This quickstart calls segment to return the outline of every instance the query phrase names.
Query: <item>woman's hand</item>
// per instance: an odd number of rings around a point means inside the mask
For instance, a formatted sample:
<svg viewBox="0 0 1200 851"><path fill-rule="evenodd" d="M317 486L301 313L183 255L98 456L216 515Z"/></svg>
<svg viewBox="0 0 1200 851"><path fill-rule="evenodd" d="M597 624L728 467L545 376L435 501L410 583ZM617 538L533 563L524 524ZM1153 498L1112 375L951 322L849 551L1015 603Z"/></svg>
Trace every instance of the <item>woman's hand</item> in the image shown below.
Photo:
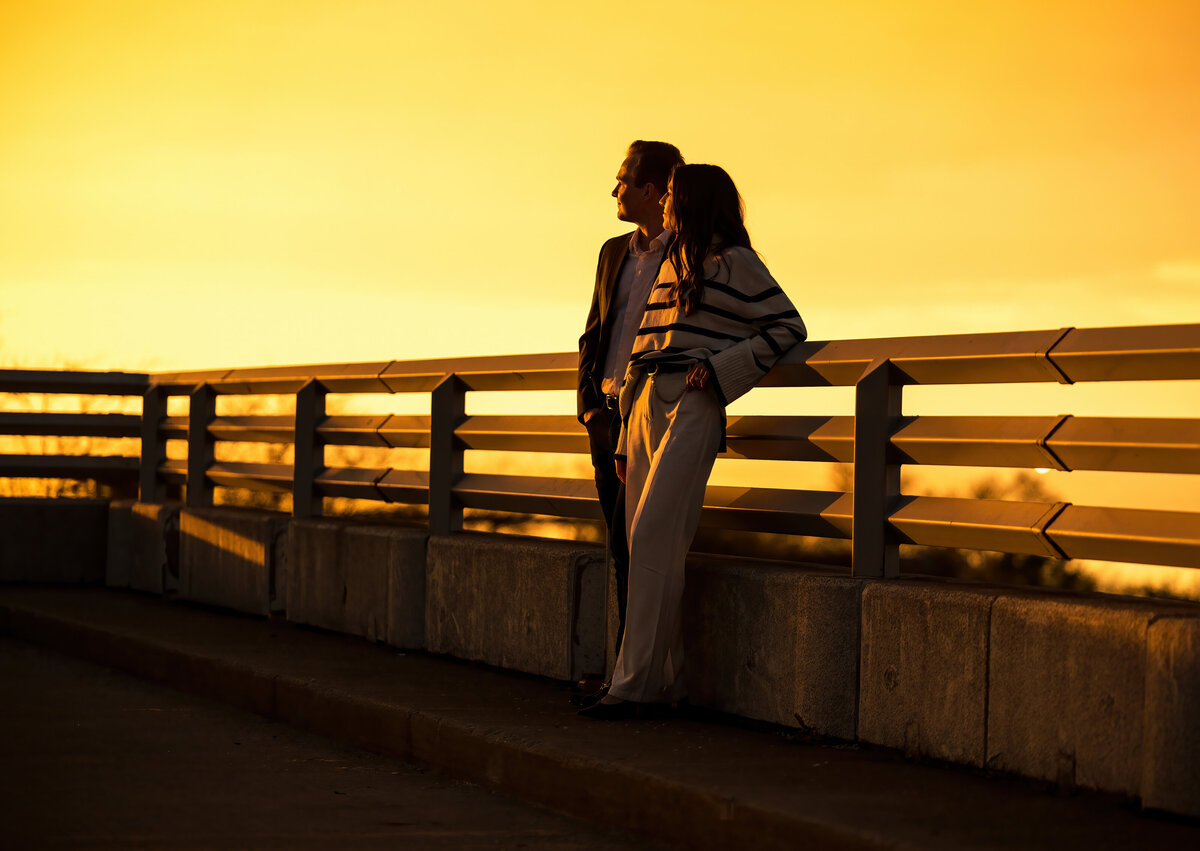
<svg viewBox="0 0 1200 851"><path fill-rule="evenodd" d="M614 459L615 463L616 473L621 483L626 485L627 481L627 464L626 459L620 458Z"/></svg>
<svg viewBox="0 0 1200 851"><path fill-rule="evenodd" d="M692 366L687 375L686 382L688 387L694 389L704 389L707 385L710 374L710 372L706 364L699 362Z"/></svg>

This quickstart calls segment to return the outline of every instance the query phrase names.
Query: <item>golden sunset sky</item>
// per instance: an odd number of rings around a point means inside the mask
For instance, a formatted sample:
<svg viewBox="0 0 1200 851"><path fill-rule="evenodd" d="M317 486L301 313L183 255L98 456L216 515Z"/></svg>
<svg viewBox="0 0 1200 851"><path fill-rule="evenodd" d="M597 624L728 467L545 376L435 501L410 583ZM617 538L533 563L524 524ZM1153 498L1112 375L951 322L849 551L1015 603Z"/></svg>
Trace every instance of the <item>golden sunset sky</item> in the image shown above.
<svg viewBox="0 0 1200 851"><path fill-rule="evenodd" d="M624 230L609 194L626 145L635 138L672 140L690 161L724 165L743 190L754 244L805 317L813 339L1200 321L1200 2L1193 0L882 1L617 3L183 0L4 0L0 5L0 361L6 366L157 370L573 350L582 329L601 241ZM1200 416L1200 393L1195 384L914 390L906 393L906 412ZM1046 476L1054 493L1074 502L1198 510L1200 477L1067 473ZM851 413L847 392L758 390L739 411ZM798 474L731 461L742 484L814 486ZM568 393L550 407L573 410Z"/></svg>
<svg viewBox="0 0 1200 851"><path fill-rule="evenodd" d="M1200 320L1200 2L752 2L734 12L728 2L659 2L645 7L590 2L161 2L5 0L0 18L0 359L24 366L159 369L571 350L580 333L601 240L622 230L609 192L625 145L634 138L673 140L688 159L725 165L744 193L754 243L805 316L814 339Z"/></svg>

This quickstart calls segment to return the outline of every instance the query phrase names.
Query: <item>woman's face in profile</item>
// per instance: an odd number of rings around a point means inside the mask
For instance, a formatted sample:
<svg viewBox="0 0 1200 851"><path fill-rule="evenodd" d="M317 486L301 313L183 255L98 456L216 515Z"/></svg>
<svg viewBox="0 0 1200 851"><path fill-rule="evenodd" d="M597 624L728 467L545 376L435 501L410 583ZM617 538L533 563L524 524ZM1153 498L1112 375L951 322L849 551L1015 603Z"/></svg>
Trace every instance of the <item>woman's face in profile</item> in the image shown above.
<svg viewBox="0 0 1200 851"><path fill-rule="evenodd" d="M663 211L663 227L668 230L677 231L677 224L674 213L673 204L673 190L672 183L668 182L667 192L660 201Z"/></svg>

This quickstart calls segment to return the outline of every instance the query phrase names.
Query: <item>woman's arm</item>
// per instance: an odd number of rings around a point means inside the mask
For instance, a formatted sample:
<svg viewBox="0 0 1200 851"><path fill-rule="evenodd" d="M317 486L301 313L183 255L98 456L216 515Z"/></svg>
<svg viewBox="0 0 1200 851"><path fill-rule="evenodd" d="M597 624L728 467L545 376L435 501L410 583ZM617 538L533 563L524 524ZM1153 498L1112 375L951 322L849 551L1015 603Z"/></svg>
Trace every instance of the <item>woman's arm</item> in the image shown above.
<svg viewBox="0 0 1200 851"><path fill-rule="evenodd" d="M792 303L758 257L748 249L736 248L725 252L725 264L729 270L728 282L712 282L707 285L706 300L720 301L723 308L737 313L740 318L754 329L753 334L711 356L708 363L717 392L723 403L727 405L750 390L788 350L807 337L806 327Z"/></svg>

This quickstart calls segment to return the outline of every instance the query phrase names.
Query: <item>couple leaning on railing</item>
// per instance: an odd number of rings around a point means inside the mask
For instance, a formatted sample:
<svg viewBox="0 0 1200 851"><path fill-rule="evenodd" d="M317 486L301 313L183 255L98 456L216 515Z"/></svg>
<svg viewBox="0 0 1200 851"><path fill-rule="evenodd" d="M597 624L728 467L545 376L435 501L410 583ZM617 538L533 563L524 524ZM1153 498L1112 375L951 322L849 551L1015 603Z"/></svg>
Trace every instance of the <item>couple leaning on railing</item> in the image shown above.
<svg viewBox="0 0 1200 851"><path fill-rule="evenodd" d="M637 717L684 698L682 611L685 558L699 524L707 481L718 453L725 448L725 406L754 387L785 352L806 338L806 328L796 309L754 251L744 224L743 202L730 176L717 165L684 164L674 145L639 141L630 146L613 190L619 219L638 225L634 233L609 240L600 253L594 298L580 346L579 417L588 428L598 490L618 574L619 648L611 683L582 700L581 716L602 719Z"/></svg>

